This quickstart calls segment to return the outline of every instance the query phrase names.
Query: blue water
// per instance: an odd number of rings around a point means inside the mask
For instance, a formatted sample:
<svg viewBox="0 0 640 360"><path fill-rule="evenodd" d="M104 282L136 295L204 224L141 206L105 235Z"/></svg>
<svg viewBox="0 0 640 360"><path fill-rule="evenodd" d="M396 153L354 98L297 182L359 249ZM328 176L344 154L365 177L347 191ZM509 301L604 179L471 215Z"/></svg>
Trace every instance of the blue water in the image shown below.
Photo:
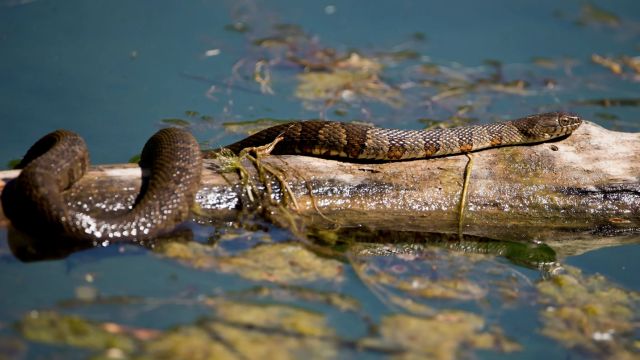
<svg viewBox="0 0 640 360"><path fill-rule="evenodd" d="M487 95L492 101L471 111L481 122L518 116L549 109L572 110L606 127L624 131L640 131L640 107L599 107L575 105L578 100L606 98L640 98L639 78L628 71L619 77L589 60L594 53L606 56L637 56L640 43L640 1L592 2L620 17L620 26L592 23L577 25L584 2L546 0L523 2L505 0L486 2L472 0L432 1L346 1L318 2L280 1L172 1L40 0L34 1L0 0L0 169L6 169L10 160L20 158L35 139L56 128L70 129L85 137L94 163L123 163L138 153L148 137L163 125L161 119L174 118L193 120L192 133L211 146L220 146L242 136L224 132L221 123L266 117L307 119L323 116L333 119L364 119L382 126L421 128L420 117L447 119L458 104L427 106L422 92L408 90L409 105L396 109L373 102L346 106L346 117L307 107L292 94L297 69L273 66L274 95L262 95L249 70L242 70L243 79L234 78L232 69L241 59L255 61L269 54L250 45L254 39L273 35L273 24L298 24L320 44L346 54L353 48L364 54L411 49L419 52L419 59L387 67L385 81L398 86L413 80L414 68L421 63L435 63L468 74L489 74L488 59L500 60L507 79L525 78L533 83L533 93L523 97L492 93L470 98L470 104L480 104ZM131 246L123 252L99 248L61 260L25 264L13 259L6 243L6 230L0 229L0 330L31 310L52 308L58 301L74 297L74 288L85 283L84 274L100 274L99 291L104 295L135 295L162 298L187 293L187 297L243 289L254 283L227 275L190 269ZM565 260L588 274L601 273L626 289L640 291L639 244L600 249ZM181 308L172 311L147 310L132 320L123 309L113 312L87 311L85 315L96 321L123 321L160 329L191 322L206 311ZM529 336L532 327L521 325L536 321L535 312L505 313L494 315L501 325L511 330L526 349L521 355L532 358L565 350L556 343L537 334ZM389 311L348 271L349 279L339 290L360 299L369 314ZM365 331L332 310L324 310L342 333ZM549 58L565 65L548 71L532 64L533 57ZM245 34L225 30L225 25L244 22L255 31ZM558 80L557 91L545 91L540 84L545 75ZM210 123L191 119L184 113L191 110L214 118ZM535 282L539 273L510 265ZM415 33L425 34L424 42L411 40ZM220 54L207 57L206 52L214 48ZM615 117L614 121L597 114L603 112ZM233 78L233 86L224 85Z"/></svg>
<svg viewBox="0 0 640 360"><path fill-rule="evenodd" d="M159 119L183 115L184 110L195 110L215 117L244 119L257 117L300 118L316 117L318 113L305 110L286 93L271 97L234 93L235 105L225 114L225 96L214 102L204 95L210 85L186 78L180 74L194 74L219 81L229 78L232 65L245 54L247 45L242 36L224 30L224 25L238 21L231 17L239 3L212 1L182 4L171 1L114 3L109 1L73 2L37 1L27 5L0 8L0 117L3 127L0 137L0 161L18 158L35 139L54 128L67 128L82 134L88 143L95 163L116 163L129 159L158 127ZM442 4L414 1L389 2L347 1L335 4L337 11L332 15L325 15L323 3L301 7L287 1L274 1L264 5L266 21L302 24L306 31L319 37L324 44L343 50L350 48L388 50L404 42L411 33L422 32L429 38L422 50L424 54L441 62L455 62L471 67L480 65L484 59L498 59L507 64L528 62L534 56L556 58L569 57L586 64L591 53L634 55L636 42L615 39L622 36L609 29L577 27L569 20L561 21L554 18L553 11L560 11L570 18L576 16L580 3L547 1L525 4L497 0L490 5L469 1L453 1ZM627 1L607 4L607 9L628 17L640 13L640 4ZM607 96L631 96L635 84L627 84ZM205 51L214 48L222 50L219 56L204 57ZM531 111L525 107L524 111L510 110L515 114ZM215 138L219 144L227 143L224 138ZM632 118L632 113L625 113L625 118Z"/></svg>

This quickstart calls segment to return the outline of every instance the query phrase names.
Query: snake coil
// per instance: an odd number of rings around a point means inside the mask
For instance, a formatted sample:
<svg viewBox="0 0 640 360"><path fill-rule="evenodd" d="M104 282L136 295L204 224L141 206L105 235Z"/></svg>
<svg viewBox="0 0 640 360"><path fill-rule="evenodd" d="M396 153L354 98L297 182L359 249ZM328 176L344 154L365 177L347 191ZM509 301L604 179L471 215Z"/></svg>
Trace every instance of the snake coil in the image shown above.
<svg viewBox="0 0 640 360"><path fill-rule="evenodd" d="M114 216L95 217L73 210L65 203L63 192L84 175L89 165L89 157L85 142L78 134L65 130L57 130L43 137L31 147L19 165L22 170L18 178L8 184L2 195L3 210L16 227L41 236L55 236L60 235L76 240L89 240L98 243L125 240L147 240L172 229L187 218L200 182L202 159L199 145L190 133L180 129L172 128L158 131L146 142L141 155L140 166L151 174L145 179L137 202L129 212Z"/></svg>

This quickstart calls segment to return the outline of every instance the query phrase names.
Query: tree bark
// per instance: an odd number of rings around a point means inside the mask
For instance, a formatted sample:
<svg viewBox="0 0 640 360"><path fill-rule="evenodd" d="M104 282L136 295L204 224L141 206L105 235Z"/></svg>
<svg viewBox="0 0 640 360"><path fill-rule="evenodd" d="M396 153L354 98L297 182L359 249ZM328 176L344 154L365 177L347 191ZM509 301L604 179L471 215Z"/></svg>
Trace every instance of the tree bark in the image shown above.
<svg viewBox="0 0 640 360"><path fill-rule="evenodd" d="M267 171L268 185L273 188L273 200L282 199L280 183L271 173L279 174L290 189L298 208L288 201L289 208L303 218L306 224L322 227L337 227L366 226L374 229L428 232L456 232L499 239L520 240L538 240L563 242L570 239L612 243L636 241L640 227L640 133L613 132L588 122L566 139L529 146L516 146L491 149L469 154L472 159L464 216L460 227L460 205L465 172L469 157L461 155L421 160L380 163L354 163L301 156L266 156L260 160L271 172ZM70 205L88 211L121 211L132 204L140 187L141 171L134 164L93 167L89 173L66 193ZM205 160L202 184L196 200L200 208L198 218L231 219L266 189L252 163L245 159L242 163L254 184L259 184L258 191L250 196L237 171L223 172L224 164L220 159ZM0 189L11 179L18 175L19 171L0 171ZM9 223L0 213L0 227Z"/></svg>

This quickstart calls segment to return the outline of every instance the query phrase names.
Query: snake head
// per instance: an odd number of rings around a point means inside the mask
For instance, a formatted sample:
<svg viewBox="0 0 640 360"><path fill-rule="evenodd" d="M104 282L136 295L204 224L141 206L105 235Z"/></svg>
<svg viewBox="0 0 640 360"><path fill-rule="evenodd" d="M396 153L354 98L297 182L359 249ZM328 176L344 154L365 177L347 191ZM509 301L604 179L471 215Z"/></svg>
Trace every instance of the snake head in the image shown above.
<svg viewBox="0 0 640 360"><path fill-rule="evenodd" d="M533 142L546 140L570 134L579 127L582 122L581 117L575 114L560 112L552 112L533 115L514 121L515 125L528 140Z"/></svg>

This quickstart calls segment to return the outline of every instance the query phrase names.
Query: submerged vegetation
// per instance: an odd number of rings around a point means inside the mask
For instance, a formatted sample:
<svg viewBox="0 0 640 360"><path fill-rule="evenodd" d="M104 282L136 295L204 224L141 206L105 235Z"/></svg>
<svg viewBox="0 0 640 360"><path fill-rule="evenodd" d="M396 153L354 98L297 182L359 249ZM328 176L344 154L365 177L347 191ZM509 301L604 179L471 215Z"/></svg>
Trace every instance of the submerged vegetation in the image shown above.
<svg viewBox="0 0 640 360"><path fill-rule="evenodd" d="M472 252L454 252L424 243L370 244L355 243L342 251L342 262L315 253L298 244L275 243L264 237L250 249L232 251L219 248L224 244L207 245L190 242L170 241L155 249L157 253L187 267L208 271L220 271L232 277L238 276L263 285L239 291L228 291L223 295L200 295L196 298L93 297L61 302L54 309L28 312L15 326L23 337L30 342L81 349L100 358L214 358L229 359L275 357L293 358L312 353L319 358L345 357L356 352L411 358L453 359L467 356L475 350L488 350L507 353L523 351L523 346L490 316L506 309L517 310L530 306L539 309L540 321L537 330L540 335L553 339L569 349L600 358L623 359L637 357L640 347L633 334L639 330L640 294L616 286L600 275L585 276L571 266L558 266L534 283L494 255ZM125 305L130 316L152 306L162 311L178 307L188 308L201 314L195 321L179 323L169 329L151 329L116 321L96 321L74 313L105 305L120 313ZM345 264L353 268L358 278L369 290L367 296L373 296L386 308L384 313L372 318L361 303L372 299L344 296L340 288L351 285L343 276ZM344 332L339 324L348 317L352 331ZM19 341L11 346L23 349L25 344ZM320 284L331 290L313 290ZM231 245L233 237L225 237Z"/></svg>
<svg viewBox="0 0 640 360"><path fill-rule="evenodd" d="M600 275L584 276L580 270L572 267L565 267L566 271L538 284L537 288L540 294L540 302L543 308L540 313L544 325L540 333L558 341L569 348L603 359L629 359L636 358L640 352L640 342L633 336L639 331L640 311L640 293L624 290L610 283L607 279Z"/></svg>

